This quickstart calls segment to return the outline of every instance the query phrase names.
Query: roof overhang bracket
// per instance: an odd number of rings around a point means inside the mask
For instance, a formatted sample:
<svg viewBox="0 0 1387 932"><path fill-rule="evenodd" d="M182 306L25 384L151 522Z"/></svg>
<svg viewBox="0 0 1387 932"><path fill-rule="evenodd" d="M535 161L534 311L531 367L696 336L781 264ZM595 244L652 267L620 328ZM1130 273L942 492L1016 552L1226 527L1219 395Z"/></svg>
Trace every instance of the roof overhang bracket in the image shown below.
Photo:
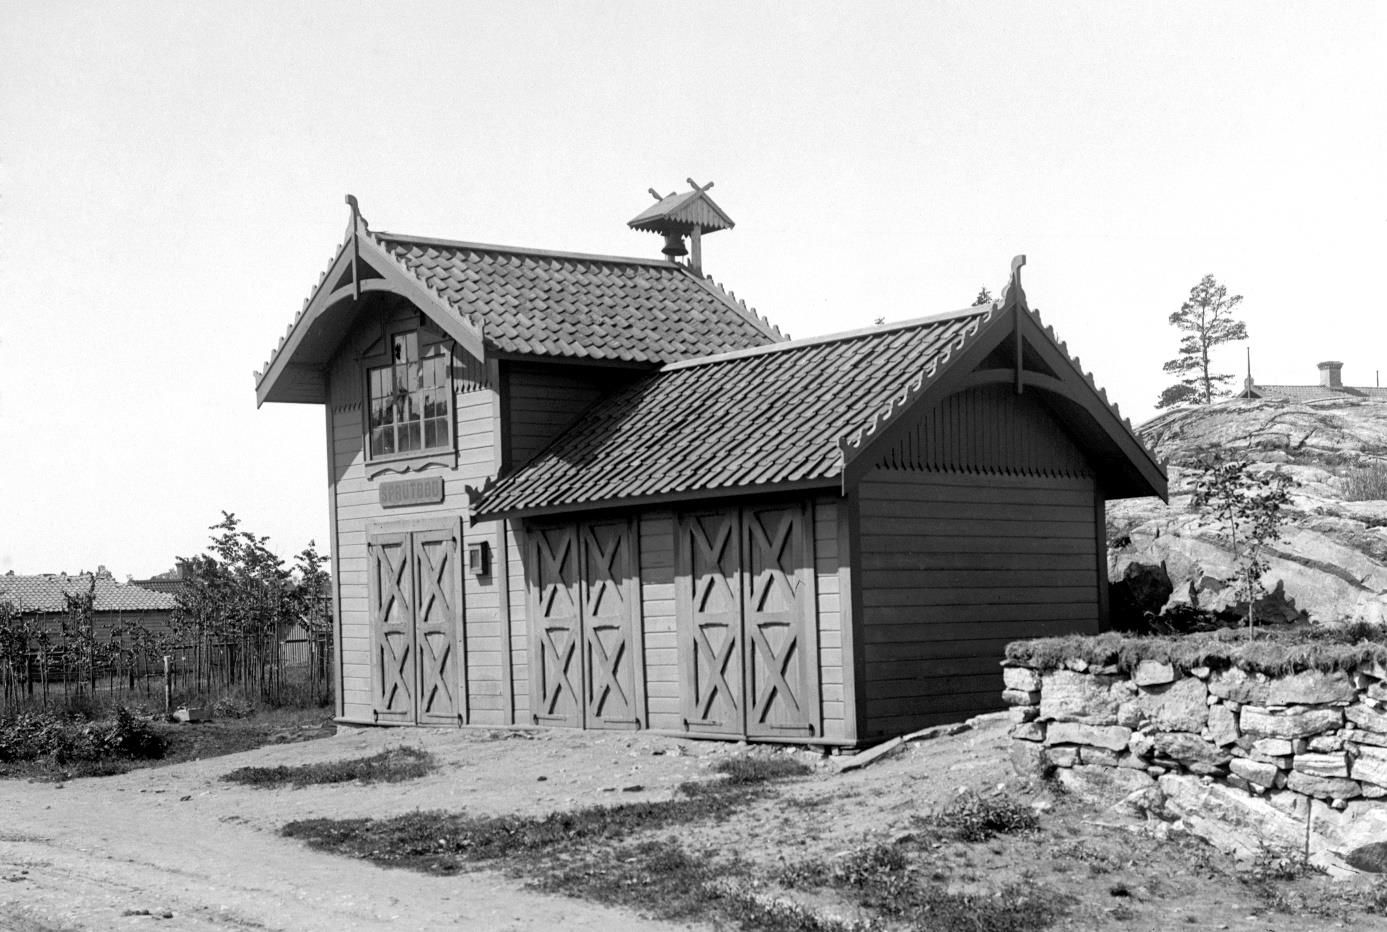
<svg viewBox="0 0 1387 932"><path fill-rule="evenodd" d="M354 195L347 193L344 200L351 210L351 224L349 235L351 246L351 268L354 291L353 295L354 299L359 300L361 296L360 253L359 246L359 231L361 223L361 218L358 201Z"/></svg>
<svg viewBox="0 0 1387 932"><path fill-rule="evenodd" d="M1021 269L1026 263L1026 256L1022 254L1014 257L1011 263L1011 277L1003 299L1011 306L1014 337L1015 393L1020 396L1024 391L1024 363L1022 327L1023 310L1027 309L1025 295L1021 285Z"/></svg>

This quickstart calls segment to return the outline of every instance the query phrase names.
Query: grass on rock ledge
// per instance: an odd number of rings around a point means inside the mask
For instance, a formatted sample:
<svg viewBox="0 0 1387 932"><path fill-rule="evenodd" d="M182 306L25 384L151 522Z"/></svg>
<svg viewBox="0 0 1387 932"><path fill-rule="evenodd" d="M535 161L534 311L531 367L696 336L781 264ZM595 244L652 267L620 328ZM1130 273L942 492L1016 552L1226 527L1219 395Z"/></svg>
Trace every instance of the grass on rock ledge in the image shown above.
<svg viewBox="0 0 1387 932"><path fill-rule="evenodd" d="M1217 670L1236 666L1246 671L1278 676L1311 670L1326 672L1359 668L1379 664L1387 667L1387 626L1356 623L1337 628L1315 625L1284 629L1256 629L1250 638L1245 629L1225 629L1174 636L1135 636L1112 632L1090 636L1077 635L1012 642L1006 647L1007 660L1046 672L1058 671L1068 660L1083 660L1093 669L1106 668L1129 675L1144 660L1164 662L1185 673L1198 666Z"/></svg>

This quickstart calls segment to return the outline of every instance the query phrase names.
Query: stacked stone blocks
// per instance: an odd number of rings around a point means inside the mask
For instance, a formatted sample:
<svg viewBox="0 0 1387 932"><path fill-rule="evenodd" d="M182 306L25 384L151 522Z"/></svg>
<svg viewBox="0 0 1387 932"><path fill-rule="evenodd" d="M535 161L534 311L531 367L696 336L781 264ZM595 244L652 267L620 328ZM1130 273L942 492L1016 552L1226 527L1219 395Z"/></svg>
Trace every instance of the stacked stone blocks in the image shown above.
<svg viewBox="0 0 1387 932"><path fill-rule="evenodd" d="M1381 841L1387 828L1387 666L1375 663L1353 670L1310 670L1278 677L1233 667L1180 670L1167 663L1144 659L1128 675L1115 666L1092 667L1085 659L1070 659L1059 669L1043 672L1009 660L1004 668L1005 698L1012 710L1013 759L1019 769L1055 766L1082 780L1106 767L1114 786L1157 788L1208 837L1221 835L1220 818L1266 835L1267 842L1307 848L1307 854L1337 871L1365 869L1350 857L1369 835ZM1230 834L1224 840L1236 849L1240 842Z"/></svg>
<svg viewBox="0 0 1387 932"><path fill-rule="evenodd" d="M1380 666L1354 671L1306 671L1279 677L1237 668L1178 671L1169 663L1142 660L1129 677L1114 666L1092 668L1083 660L1069 660L1064 668L1046 673L1010 662L1004 669L1005 698L1013 710L1012 738L1037 746L1020 754L1059 768L1085 764L1142 770L1153 777L1182 772L1211 777L1256 795L1288 790L1334 803L1387 797L1387 669Z"/></svg>

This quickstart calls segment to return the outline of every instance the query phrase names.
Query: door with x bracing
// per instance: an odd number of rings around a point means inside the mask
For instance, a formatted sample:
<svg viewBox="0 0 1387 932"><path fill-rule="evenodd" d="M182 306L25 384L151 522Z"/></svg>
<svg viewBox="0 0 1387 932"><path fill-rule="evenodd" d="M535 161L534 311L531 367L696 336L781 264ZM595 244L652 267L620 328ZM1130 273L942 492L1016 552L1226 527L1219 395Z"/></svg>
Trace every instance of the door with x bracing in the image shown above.
<svg viewBox="0 0 1387 932"><path fill-rule="evenodd" d="M692 511L678 516L676 547L676 614L679 640L681 701L685 728L691 732L768 737L815 736L820 727L816 615L810 510L803 504Z"/></svg>
<svg viewBox="0 0 1387 932"><path fill-rule="evenodd" d="M447 527L371 533L368 538L368 604L371 634L372 707L377 721L419 724L455 724L465 716L465 692L458 653L458 634L463 614L460 526L452 521Z"/></svg>
<svg viewBox="0 0 1387 932"><path fill-rule="evenodd" d="M574 727L628 729L641 728L644 686L638 605L639 591L633 527L628 520L534 527L529 534L531 699L534 723Z"/></svg>

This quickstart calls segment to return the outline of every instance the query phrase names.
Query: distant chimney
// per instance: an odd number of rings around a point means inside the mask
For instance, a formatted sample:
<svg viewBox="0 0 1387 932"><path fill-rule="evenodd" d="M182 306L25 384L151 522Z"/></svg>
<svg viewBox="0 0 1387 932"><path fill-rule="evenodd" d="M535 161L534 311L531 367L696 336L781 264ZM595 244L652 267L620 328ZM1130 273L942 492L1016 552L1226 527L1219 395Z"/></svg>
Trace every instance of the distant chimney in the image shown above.
<svg viewBox="0 0 1387 932"><path fill-rule="evenodd" d="M1344 363L1337 361L1327 361L1318 363L1318 368L1320 372L1320 383L1321 387L1336 388L1342 387L1341 369Z"/></svg>
<svg viewBox="0 0 1387 932"><path fill-rule="evenodd" d="M661 234L665 241L662 253L673 262L681 256L688 255L687 267L696 274L702 275L701 240L703 234L733 227L734 223L716 204L707 193L713 186L713 182L700 186L690 178L691 191L672 193L664 197L652 188L650 192L657 202L627 223L631 228ZM690 238L692 249L686 249L683 241L686 236Z"/></svg>

